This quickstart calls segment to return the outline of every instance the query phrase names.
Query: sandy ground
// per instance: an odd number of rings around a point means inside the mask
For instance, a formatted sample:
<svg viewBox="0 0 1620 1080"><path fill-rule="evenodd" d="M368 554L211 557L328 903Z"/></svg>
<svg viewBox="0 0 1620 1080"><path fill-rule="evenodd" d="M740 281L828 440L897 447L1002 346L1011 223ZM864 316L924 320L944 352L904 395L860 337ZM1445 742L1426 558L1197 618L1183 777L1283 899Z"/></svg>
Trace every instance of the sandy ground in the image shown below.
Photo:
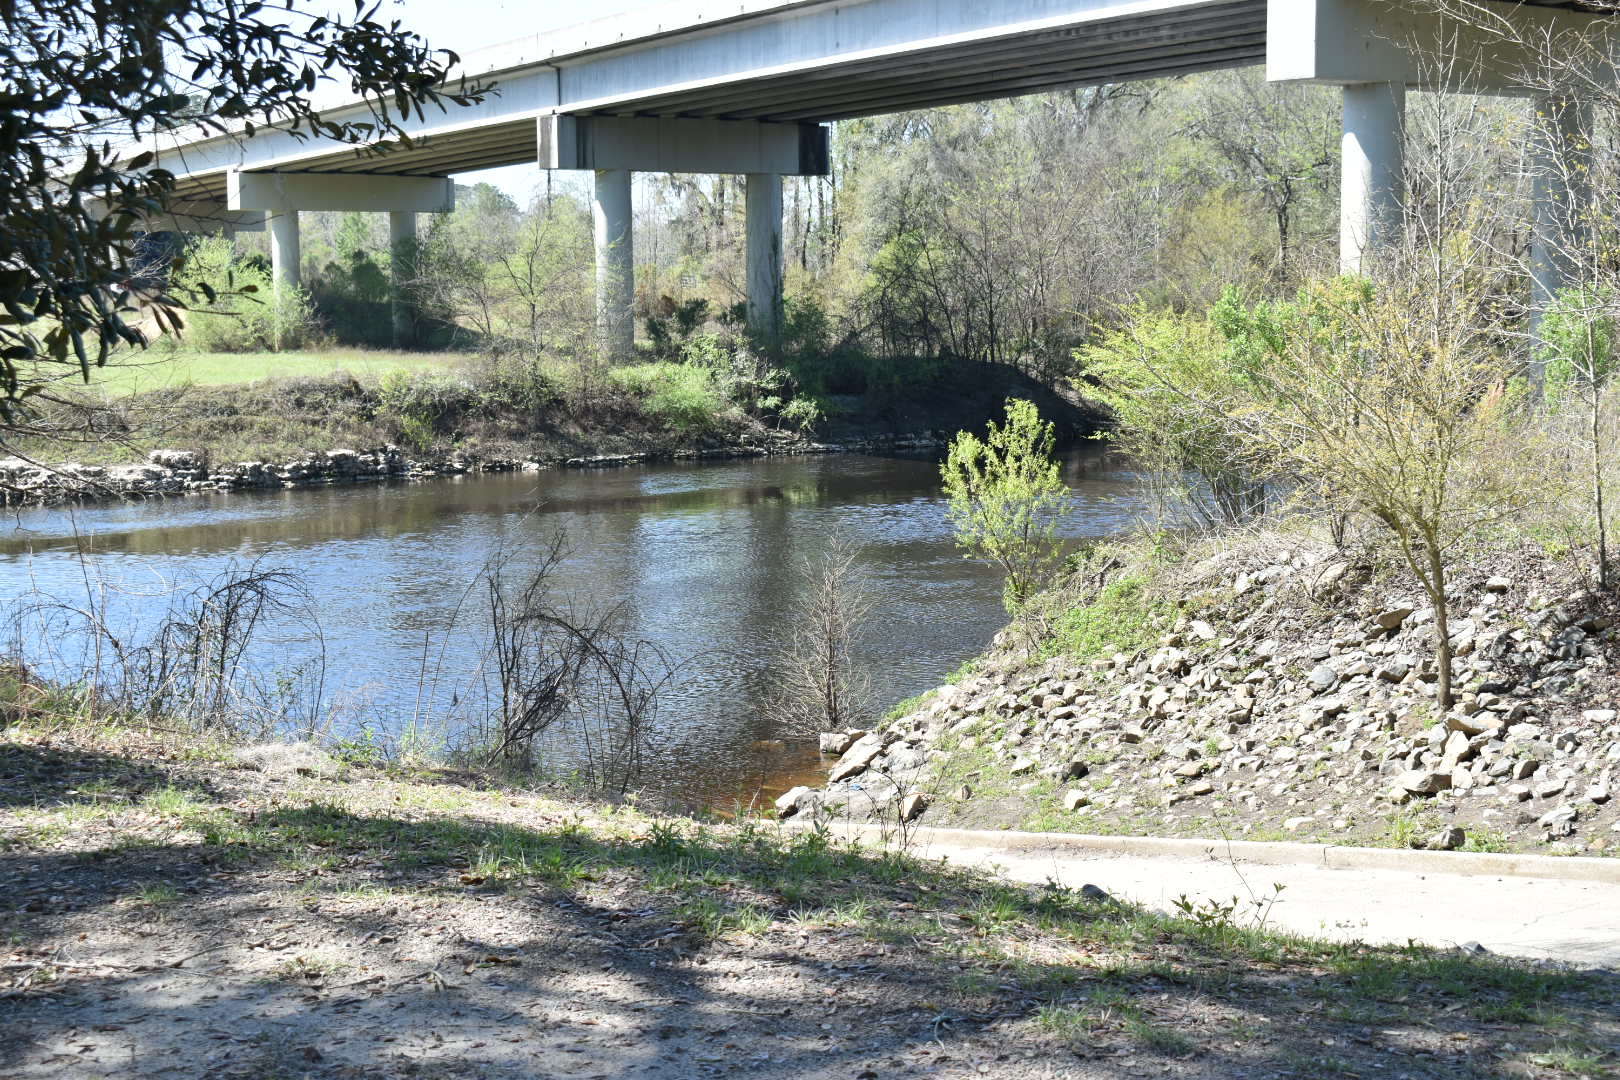
<svg viewBox="0 0 1620 1080"><path fill-rule="evenodd" d="M22 1080L121 1078L771 1078L996 1078L1559 1077L1612 1075L1620 1054L1620 980L1436 954L1273 946L1043 889L1009 888L930 864L841 849L810 873L773 826L759 834L559 804L540 797L361 771L342 779L272 779L257 773L0 740L0 1076ZM1169 889L1165 876L1128 881L1124 862L1056 868L1121 894ZM1038 857L1010 870L1035 880L1047 871Z"/></svg>

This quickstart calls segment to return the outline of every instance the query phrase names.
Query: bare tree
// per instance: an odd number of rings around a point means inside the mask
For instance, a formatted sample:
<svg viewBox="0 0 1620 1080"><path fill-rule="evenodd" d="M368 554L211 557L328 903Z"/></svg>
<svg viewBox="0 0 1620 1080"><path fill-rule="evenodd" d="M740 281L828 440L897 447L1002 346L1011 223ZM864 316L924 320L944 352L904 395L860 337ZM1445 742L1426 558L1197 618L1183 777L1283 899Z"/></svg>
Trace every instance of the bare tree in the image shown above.
<svg viewBox="0 0 1620 1080"><path fill-rule="evenodd" d="M769 710L786 729L806 733L816 733L866 725L874 713L870 679L855 659L855 648L872 603L858 562L859 548L846 537L835 537L826 552L804 559L798 570L802 589L793 609L793 634L779 661L777 693Z"/></svg>
<svg viewBox="0 0 1620 1080"><path fill-rule="evenodd" d="M1298 219L1307 203L1323 201L1331 193L1338 174L1340 124L1336 97L1324 87L1268 83L1257 68L1212 75L1197 100L1189 132L1208 143L1223 162L1233 182L1250 191L1276 223L1278 277L1288 281L1293 267Z"/></svg>
<svg viewBox="0 0 1620 1080"><path fill-rule="evenodd" d="M493 728L484 753L488 762L527 771L540 765L540 743L554 737L559 757L592 792L623 795L643 776L660 739L659 710L661 697L678 675L679 667L662 647L628 633L621 608L594 615L575 613L554 596L553 578L565 552L565 539L560 532L549 541L537 566L514 581L507 571L507 554L498 551L479 574L490 620L489 664L494 678L492 709Z"/></svg>

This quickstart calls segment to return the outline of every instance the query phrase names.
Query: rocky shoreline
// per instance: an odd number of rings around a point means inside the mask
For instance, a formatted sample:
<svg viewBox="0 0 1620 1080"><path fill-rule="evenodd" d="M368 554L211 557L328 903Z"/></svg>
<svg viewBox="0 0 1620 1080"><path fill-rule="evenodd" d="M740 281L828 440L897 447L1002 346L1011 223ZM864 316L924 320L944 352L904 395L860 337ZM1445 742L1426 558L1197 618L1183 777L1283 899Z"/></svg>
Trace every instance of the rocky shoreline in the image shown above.
<svg viewBox="0 0 1620 1080"><path fill-rule="evenodd" d="M1248 550L1220 555L1193 568L1155 647L1088 659L1042 658L1003 635L973 675L930 692L904 714L875 730L826 734L821 750L836 757L825 788L794 788L777 802L783 815L1086 832L1297 840L1455 849L1620 854L1620 717L1616 599L1570 583L1544 556L1527 555L1512 566L1474 567L1455 576L1452 623L1459 700L1449 713L1436 709L1432 612L1409 581L1371 581L1371 571L1309 546L1262 556Z"/></svg>
<svg viewBox="0 0 1620 1080"><path fill-rule="evenodd" d="M0 506L23 506L119 499L143 499L201 493L224 493L385 482L407 482L478 473L538 472L556 468L597 469L676 461L698 461L822 454L935 451L948 444L950 433L939 431L895 433L842 442L820 442L791 433L770 431L732 443L675 450L572 457L487 457L458 452L440 456L414 456L394 445L367 450L337 448L282 462L256 461L213 463L200 451L169 449L152 451L145 463L118 465L65 464L46 467L17 457L0 459Z"/></svg>

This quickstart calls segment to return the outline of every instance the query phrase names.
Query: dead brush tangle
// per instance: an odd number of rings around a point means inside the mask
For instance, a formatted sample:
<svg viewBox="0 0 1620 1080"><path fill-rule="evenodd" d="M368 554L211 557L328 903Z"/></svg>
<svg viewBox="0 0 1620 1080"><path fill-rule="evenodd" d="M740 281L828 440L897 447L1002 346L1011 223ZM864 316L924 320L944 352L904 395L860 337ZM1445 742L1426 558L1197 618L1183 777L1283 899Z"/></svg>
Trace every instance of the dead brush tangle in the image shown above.
<svg viewBox="0 0 1620 1080"><path fill-rule="evenodd" d="M891 853L862 850L760 821L696 821L555 800L449 772L389 771L292 755L248 755L181 736L39 720L16 721L0 743L0 858L6 884L0 919L0 1074L31 1077L1005 1076L1594 1076L1614 1073L1620 979L1442 951L1329 945L1239 926L1214 915L1176 919L1062 890L1024 887Z"/></svg>

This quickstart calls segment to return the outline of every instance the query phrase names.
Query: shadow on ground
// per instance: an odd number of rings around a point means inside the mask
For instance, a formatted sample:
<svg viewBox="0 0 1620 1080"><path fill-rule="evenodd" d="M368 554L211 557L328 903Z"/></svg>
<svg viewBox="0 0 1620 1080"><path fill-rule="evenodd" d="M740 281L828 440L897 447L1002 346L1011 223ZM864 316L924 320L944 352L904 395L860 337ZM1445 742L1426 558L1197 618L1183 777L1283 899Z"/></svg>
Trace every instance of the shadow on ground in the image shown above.
<svg viewBox="0 0 1620 1080"><path fill-rule="evenodd" d="M0 1076L610 1077L769 1076L1235 1077L1600 1075L1613 1068L1620 979L1429 949L1338 947L1235 927L1212 911L1179 920L1060 889L1027 889L897 854L845 848L813 833L779 834L768 826L712 826L380 778L231 791L231 776L176 775L90 755L54 766L42 750L0 746L0 774L41 775L50 794L68 796L61 774L104 767L119 796L57 833L35 821L9 832L0 863L8 953L0 980Z"/></svg>

